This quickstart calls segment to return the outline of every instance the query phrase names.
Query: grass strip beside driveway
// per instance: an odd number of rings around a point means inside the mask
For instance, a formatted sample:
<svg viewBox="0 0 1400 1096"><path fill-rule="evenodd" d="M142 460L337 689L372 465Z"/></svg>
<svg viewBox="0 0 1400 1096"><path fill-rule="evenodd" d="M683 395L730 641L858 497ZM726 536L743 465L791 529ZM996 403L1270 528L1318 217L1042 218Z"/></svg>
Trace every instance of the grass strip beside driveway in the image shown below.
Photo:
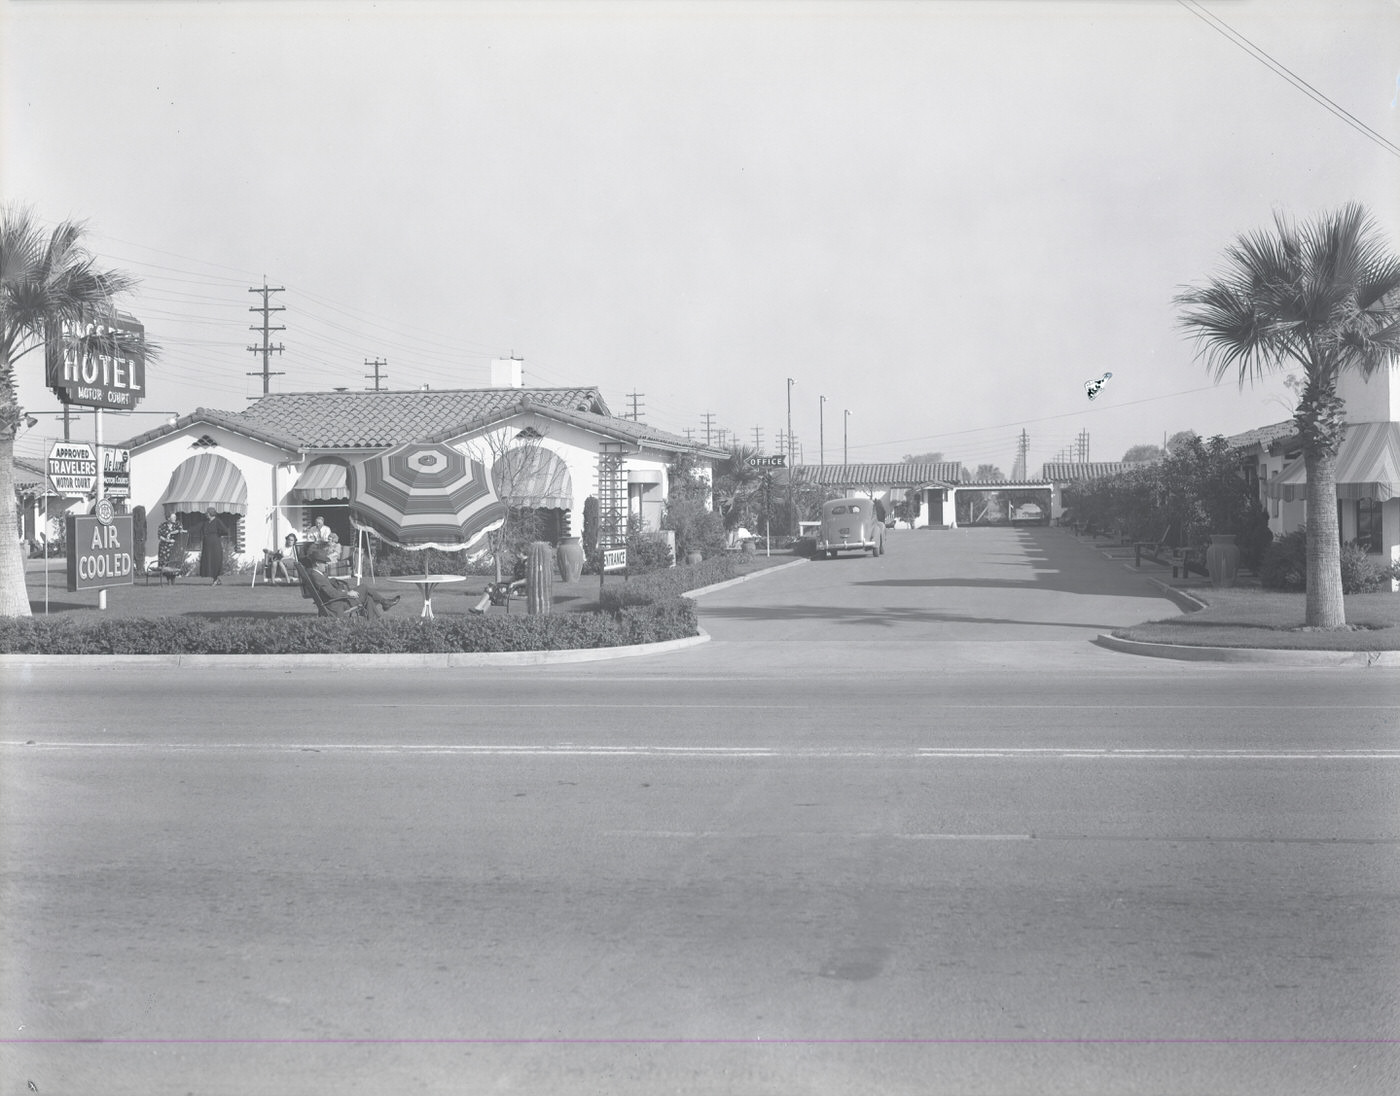
<svg viewBox="0 0 1400 1096"><path fill-rule="evenodd" d="M1248 588L1191 588L1190 595L1207 604L1200 610L1112 631L1114 637L1142 642L1194 646L1296 650L1358 651L1400 651L1400 595L1389 593L1356 594L1344 598L1348 629L1336 631L1305 630L1305 595Z"/></svg>

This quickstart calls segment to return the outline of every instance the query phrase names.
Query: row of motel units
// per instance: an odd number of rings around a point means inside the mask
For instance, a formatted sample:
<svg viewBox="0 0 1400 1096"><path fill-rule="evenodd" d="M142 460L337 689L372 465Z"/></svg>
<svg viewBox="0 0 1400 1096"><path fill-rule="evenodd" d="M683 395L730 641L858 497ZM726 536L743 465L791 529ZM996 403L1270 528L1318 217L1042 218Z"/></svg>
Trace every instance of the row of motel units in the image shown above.
<svg viewBox="0 0 1400 1096"><path fill-rule="evenodd" d="M597 387L523 388L519 359L493 362L492 387L486 389L286 393L265 395L239 413L200 409L122 443L130 452L131 506L144 505L148 515L145 556L156 555L159 523L176 513L196 544L204 514L211 506L232 534L234 552L259 556L262 550L280 547L289 531L303 539L319 515L347 546L357 543L348 510L347 470L351 463L403 442L428 441L447 443L491 470L500 460L513 470L504 501L515 507L551 511L553 537L581 535L585 499L591 496L639 518L644 529L659 530L668 486L668 465L678 454L693 454L704 476L729 453L611 414Z"/></svg>

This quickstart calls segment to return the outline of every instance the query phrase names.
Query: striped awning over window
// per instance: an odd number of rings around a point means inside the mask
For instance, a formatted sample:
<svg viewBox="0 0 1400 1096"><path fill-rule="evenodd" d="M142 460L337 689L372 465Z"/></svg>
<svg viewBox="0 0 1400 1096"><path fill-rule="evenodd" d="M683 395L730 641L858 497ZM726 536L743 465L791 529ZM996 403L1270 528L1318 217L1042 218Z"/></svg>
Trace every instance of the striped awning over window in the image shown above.
<svg viewBox="0 0 1400 1096"><path fill-rule="evenodd" d="M1400 422L1373 422L1348 425L1338 453L1336 471L1337 498L1350 500L1373 498L1382 502L1400 495ZM1303 458L1299 458L1265 486L1269 497L1290 501L1304 500L1306 496L1306 471Z"/></svg>
<svg viewBox="0 0 1400 1096"><path fill-rule="evenodd" d="M567 465L557 454L537 444L509 448L493 465L492 476L497 495L510 506L522 508L553 508L572 509L574 505L573 486Z"/></svg>
<svg viewBox="0 0 1400 1096"><path fill-rule="evenodd" d="M244 515L248 512L246 483L240 471L224 457L206 452L188 458L176 468L161 500L167 513L205 511L212 506L216 511Z"/></svg>
<svg viewBox="0 0 1400 1096"><path fill-rule="evenodd" d="M333 500L340 501L348 500L347 465L335 460L322 460L311 464L302 472L291 491L292 496L299 501Z"/></svg>

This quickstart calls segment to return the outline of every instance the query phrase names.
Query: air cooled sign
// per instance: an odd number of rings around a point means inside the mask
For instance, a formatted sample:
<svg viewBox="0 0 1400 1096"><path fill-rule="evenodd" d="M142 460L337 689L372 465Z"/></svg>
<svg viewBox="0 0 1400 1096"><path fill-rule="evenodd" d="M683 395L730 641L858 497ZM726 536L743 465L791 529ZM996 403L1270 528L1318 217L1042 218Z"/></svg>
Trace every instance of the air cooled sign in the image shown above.
<svg viewBox="0 0 1400 1096"><path fill-rule="evenodd" d="M102 500L95 515L67 515L67 587L70 592L134 584L132 517L128 515L113 515L110 503Z"/></svg>

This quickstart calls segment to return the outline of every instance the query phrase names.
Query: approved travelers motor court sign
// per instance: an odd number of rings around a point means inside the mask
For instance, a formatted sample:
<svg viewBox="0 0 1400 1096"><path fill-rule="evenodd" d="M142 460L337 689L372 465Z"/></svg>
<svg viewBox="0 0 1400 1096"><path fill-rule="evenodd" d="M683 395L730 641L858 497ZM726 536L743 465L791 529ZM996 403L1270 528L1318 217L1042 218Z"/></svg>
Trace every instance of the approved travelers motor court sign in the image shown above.
<svg viewBox="0 0 1400 1096"><path fill-rule="evenodd" d="M98 467L96 454L92 445L86 443L68 442L56 442L50 449L47 471L49 479L57 493L66 497L84 497L94 490Z"/></svg>

